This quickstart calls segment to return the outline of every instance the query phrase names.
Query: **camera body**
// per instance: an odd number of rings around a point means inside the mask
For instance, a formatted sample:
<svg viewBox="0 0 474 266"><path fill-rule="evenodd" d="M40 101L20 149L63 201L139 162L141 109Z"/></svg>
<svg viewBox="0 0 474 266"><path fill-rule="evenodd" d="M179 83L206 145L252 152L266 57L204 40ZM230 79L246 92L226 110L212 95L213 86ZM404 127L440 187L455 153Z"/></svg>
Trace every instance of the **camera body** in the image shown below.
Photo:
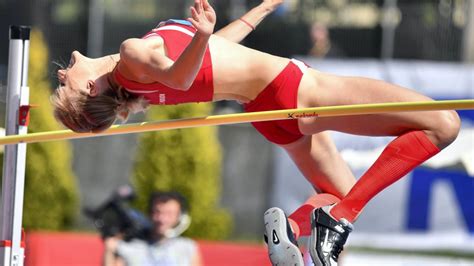
<svg viewBox="0 0 474 266"><path fill-rule="evenodd" d="M102 238L113 237L111 236L121 235L125 241L128 241L135 238L144 240L148 240L152 234L153 226L151 221L141 212L129 206L130 201L135 198L135 194L133 190L130 186L121 186L102 204L98 207L94 209L88 208L84 208L84 214L93 221L94 224L101 234Z"/></svg>

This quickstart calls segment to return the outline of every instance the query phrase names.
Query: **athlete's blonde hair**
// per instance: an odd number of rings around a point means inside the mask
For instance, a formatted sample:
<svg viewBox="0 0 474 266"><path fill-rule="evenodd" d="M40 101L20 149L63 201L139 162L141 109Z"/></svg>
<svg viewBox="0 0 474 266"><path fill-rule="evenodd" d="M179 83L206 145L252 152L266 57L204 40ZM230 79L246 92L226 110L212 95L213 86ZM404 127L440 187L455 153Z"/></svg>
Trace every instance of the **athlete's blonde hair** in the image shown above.
<svg viewBox="0 0 474 266"><path fill-rule="evenodd" d="M117 118L123 121L127 121L130 112L135 113L146 110L148 103L143 97L138 97L129 93L122 87L106 89L104 93L93 97L82 91L72 91L66 92L67 88L64 86L59 86L51 97L51 101L54 107L54 114L55 118L68 128L74 131L83 133L88 132L101 132L113 125Z"/></svg>

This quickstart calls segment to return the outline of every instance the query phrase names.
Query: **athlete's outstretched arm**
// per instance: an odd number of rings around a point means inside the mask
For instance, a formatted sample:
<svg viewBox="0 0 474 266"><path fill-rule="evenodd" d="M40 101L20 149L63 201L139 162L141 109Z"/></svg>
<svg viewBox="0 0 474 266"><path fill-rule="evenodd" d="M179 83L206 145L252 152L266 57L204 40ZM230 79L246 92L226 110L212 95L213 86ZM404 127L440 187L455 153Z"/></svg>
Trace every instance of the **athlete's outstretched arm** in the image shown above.
<svg viewBox="0 0 474 266"><path fill-rule="evenodd" d="M259 23L268 15L274 11L277 7L283 3L283 0L263 0L261 4L255 7L242 16L241 18L234 21L225 27L216 32L215 35L217 35L233 42L239 43L250 33L254 30Z"/></svg>
<svg viewBox="0 0 474 266"><path fill-rule="evenodd" d="M210 37L213 32L216 20L215 12L209 4L207 0L195 0L194 7L191 7L191 13L192 17L188 19L197 30L192 40L179 57L174 61L156 51L156 43L147 39L129 39L123 42L120 48L120 59L125 62L128 68L139 74L178 90L188 90L197 75L201 66L208 43Z"/></svg>

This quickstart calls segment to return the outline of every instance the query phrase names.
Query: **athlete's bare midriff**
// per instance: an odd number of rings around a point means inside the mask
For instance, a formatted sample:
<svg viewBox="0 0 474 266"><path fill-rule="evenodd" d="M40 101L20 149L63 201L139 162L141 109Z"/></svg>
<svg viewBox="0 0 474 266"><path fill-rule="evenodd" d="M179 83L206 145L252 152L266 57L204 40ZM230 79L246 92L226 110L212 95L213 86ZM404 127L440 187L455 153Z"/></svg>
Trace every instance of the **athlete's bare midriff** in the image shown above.
<svg viewBox="0 0 474 266"><path fill-rule="evenodd" d="M214 100L236 100L242 102L247 102L255 99L260 92L283 70L288 63L290 59L275 56L252 49L246 47L226 40L226 39L214 35L210 38L209 44L213 68L214 90Z"/></svg>

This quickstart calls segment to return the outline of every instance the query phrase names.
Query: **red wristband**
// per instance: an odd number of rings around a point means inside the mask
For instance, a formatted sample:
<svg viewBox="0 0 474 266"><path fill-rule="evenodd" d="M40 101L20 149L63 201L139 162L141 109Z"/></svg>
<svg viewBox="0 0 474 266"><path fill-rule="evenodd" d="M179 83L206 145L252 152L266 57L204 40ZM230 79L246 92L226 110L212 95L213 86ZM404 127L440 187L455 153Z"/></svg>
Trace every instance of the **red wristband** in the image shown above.
<svg viewBox="0 0 474 266"><path fill-rule="evenodd" d="M242 18L239 18L240 22L241 21L248 26L253 30L255 30L255 26L254 26L247 21Z"/></svg>

